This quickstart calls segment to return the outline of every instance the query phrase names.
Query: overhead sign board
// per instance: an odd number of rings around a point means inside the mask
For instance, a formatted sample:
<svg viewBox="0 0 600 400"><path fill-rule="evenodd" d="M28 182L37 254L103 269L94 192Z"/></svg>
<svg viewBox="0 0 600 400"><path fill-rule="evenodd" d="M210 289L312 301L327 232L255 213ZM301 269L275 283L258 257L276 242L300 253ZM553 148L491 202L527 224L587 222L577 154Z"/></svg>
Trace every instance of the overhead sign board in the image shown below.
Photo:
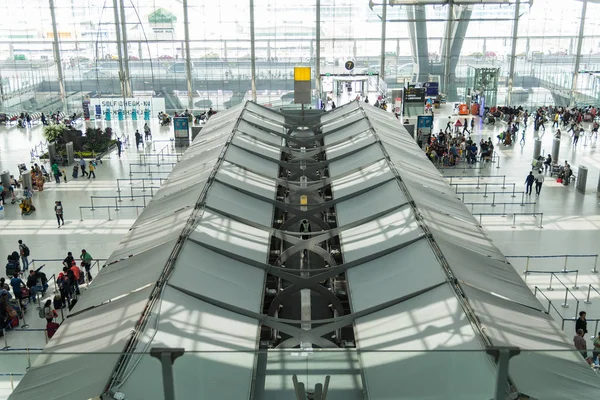
<svg viewBox="0 0 600 400"><path fill-rule="evenodd" d="M345 65L345 69L349 71L353 70L355 66L355 63L353 61L349 60L350 61L346 61Z"/></svg>
<svg viewBox="0 0 600 400"><path fill-rule="evenodd" d="M439 83L437 82L426 82L422 85L426 90L426 96L435 97L433 96L438 96L439 92Z"/></svg>
<svg viewBox="0 0 600 400"><path fill-rule="evenodd" d="M419 102L424 103L425 99L425 95L426 91L425 88L413 88L415 87L411 88L405 89L404 94L405 94L404 98L405 102L410 103L415 103Z"/></svg>

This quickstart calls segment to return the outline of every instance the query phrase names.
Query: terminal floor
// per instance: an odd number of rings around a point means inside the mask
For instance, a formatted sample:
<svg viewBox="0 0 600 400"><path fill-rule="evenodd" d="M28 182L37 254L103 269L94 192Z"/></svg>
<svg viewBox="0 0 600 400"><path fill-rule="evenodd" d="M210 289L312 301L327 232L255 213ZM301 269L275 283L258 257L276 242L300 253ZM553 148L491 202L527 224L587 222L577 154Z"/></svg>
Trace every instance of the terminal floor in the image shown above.
<svg viewBox="0 0 600 400"><path fill-rule="evenodd" d="M0 256L16 250L19 238L29 245L36 268L45 263L44 270L48 276L59 272L61 266L59 261L36 261L62 259L69 250L77 257L83 247L97 259L109 257L141 209L126 206L143 205L142 194L150 195L160 185L156 175L166 177L171 165L152 165L153 181L140 181L140 177L149 178L147 167L136 165L148 155L148 160L157 160L157 153L173 154L169 141L172 136L172 127L160 127L153 119L151 126L155 143L146 145L138 150L130 145L119 159L114 152L98 166L95 179L71 179L71 167L67 169L67 183L47 183L43 191L34 193L34 202L38 210L30 216L21 216L17 205L5 205L5 218L0 220ZM596 191L600 167L600 157L595 140L581 138L578 146L574 148L569 135L563 135L559 160L568 160L575 169L582 164L589 168L586 194L578 193L574 186L565 187L548 176L538 200L534 194L528 201L537 201L536 205L519 206L521 196L497 195L496 202L517 203L506 205L507 217L493 216L482 217L482 225L505 255L597 254L600 240L600 206ZM470 176L484 176L482 182L502 182L492 176L505 175L507 184L515 183L515 191L523 191L525 177L531 169L534 133L530 124L523 146L517 143L513 147L496 146L500 168L497 163L471 169L454 168L443 170L444 175L455 175L453 183L478 182ZM11 350L4 352L0 360L0 398L6 398L11 389L11 378L15 386L30 361L34 361L36 350L31 350L30 355L13 349L41 349L45 343L44 331L8 332L5 338ZM1 126L0 131L0 170L8 170L17 176L17 163L30 164L30 150L43 139L40 125L27 130ZM574 259L568 262L568 269L579 269L579 289L571 289L580 302L579 308L588 311L588 318L600 318L600 295L592 292L590 305L584 303L590 283L600 291L600 278L589 272L594 263L594 259ZM543 290L565 319L574 317L576 304L569 300L569 308L562 308L565 292L556 281L554 291ZM477 117L473 138L479 143L480 137L494 139L506 125L498 123L494 126L485 125ZM142 129L143 121L111 122L116 132L133 140L135 129ZM563 269L564 259L541 259L530 262L530 269L550 271ZM29 329L43 329L46 322L38 317L34 306L25 314ZM446 106L435 113L435 131L446 126L452 107ZM65 210L65 225L58 229L53 210L54 200L62 200ZM549 275L531 274L526 279L530 286L548 287ZM516 212L543 212L543 228L538 228L539 220L529 216L516 215L516 228L512 228L512 214ZM554 129L549 128L540 136L544 153L551 151ZM505 206L473 205L473 213L500 213ZM465 195L465 202L492 202L481 193ZM130 179L130 167L133 174L132 183L119 181L122 202L116 201L119 211L115 211L115 198L117 194L117 179ZM525 259L510 259L520 273L525 268ZM559 276L569 286L573 286L574 274ZM94 200L95 211L82 207L91 207L91 196L107 197ZM572 323L567 322L564 327L570 337L573 333ZM167 155L162 163L173 162ZM548 301L539 296L545 307ZM563 319L551 312L560 323ZM450 116L453 123L458 117ZM478 191L471 186L469 191ZM12 378L5 374L16 374Z"/></svg>

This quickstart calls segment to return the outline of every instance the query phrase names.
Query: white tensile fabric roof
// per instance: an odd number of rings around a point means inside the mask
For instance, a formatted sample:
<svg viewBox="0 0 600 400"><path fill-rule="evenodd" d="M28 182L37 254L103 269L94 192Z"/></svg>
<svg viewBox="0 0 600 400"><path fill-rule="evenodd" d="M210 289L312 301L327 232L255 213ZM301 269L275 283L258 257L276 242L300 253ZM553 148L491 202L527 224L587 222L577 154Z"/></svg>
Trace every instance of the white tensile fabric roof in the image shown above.
<svg viewBox="0 0 600 400"><path fill-rule="evenodd" d="M291 376L298 372L313 386L331 374L329 400L360 400L367 391L369 400L457 398L478 400L493 398L497 365L485 352L486 346L519 346L523 351L540 350L511 358L510 379L519 391L536 399L593 398L599 390L597 378L576 352L551 352L572 349L572 343L546 313L512 266L508 263L399 122L392 115L356 101L320 117L337 216L344 263L359 262L346 271L352 313L363 312L353 323L357 348L310 354L270 351L258 362L257 354L266 269L256 268L268 261L280 155L286 120L284 115L249 102L213 116L123 240L74 309L11 396L9 400L94 399L109 390L123 392L128 400L163 398L160 362L147 355L121 356L124 351L146 353L153 347L184 347L187 353L173 364L177 398L266 399L293 398ZM120 381L110 380L118 365L120 369ZM135 348L127 347L135 330Z"/></svg>

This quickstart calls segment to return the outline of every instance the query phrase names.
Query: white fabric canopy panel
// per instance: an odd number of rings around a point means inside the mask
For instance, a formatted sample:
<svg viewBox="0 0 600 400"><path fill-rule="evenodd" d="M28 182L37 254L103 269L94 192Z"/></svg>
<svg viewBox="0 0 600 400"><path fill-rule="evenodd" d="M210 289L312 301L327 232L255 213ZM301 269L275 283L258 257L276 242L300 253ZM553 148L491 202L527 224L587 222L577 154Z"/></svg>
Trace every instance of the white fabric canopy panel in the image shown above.
<svg viewBox="0 0 600 400"><path fill-rule="evenodd" d="M279 160L281 156L281 152L280 148L275 146L253 138L247 135L240 134L236 134L232 141L233 144L240 148L268 157L273 160Z"/></svg>
<svg viewBox="0 0 600 400"><path fill-rule="evenodd" d="M347 173L341 176L336 176L331 179L331 183L332 189L336 198L340 198L349 194L351 194L387 180L394 178L394 174L389 168L387 162L383 159L372 164L359 169L353 172Z"/></svg>
<svg viewBox="0 0 600 400"><path fill-rule="evenodd" d="M363 133L368 133L367 137L361 140L369 140L370 142L374 142L373 134L370 131L371 127L366 119L362 118L343 129L327 134L324 139L325 145L329 146L334 143L338 142L345 141L344 145L347 146L356 142L360 142L360 139L364 136ZM325 126L323 132L326 133ZM338 147L343 145L341 143ZM331 150L336 151L332 148ZM347 123L349 122L343 121Z"/></svg>
<svg viewBox="0 0 600 400"><path fill-rule="evenodd" d="M259 140L278 146L282 144L282 138L270 132L265 131L254 125L253 125L242 119L238 125L237 130L238 132L254 137ZM283 135L283 131L279 133Z"/></svg>
<svg viewBox="0 0 600 400"><path fill-rule="evenodd" d="M103 393L118 360L137 323L150 295L151 287L128 295L117 300L66 319L14 391L9 397L10 400L46 400L50 399L69 400L78 400L96 398Z"/></svg>
<svg viewBox="0 0 600 400"><path fill-rule="evenodd" d="M485 352L454 294L448 285L442 285L416 297L357 320L355 324L357 346L360 350L361 363L370 400L423 400L453 398L480 400L493 398L495 383L495 367Z"/></svg>
<svg viewBox="0 0 600 400"><path fill-rule="evenodd" d="M542 400L559 400L571 398L597 398L600 385L596 374L587 364L579 352L574 349L571 338L567 337L549 315L517 304L484 291L465 286L464 290L471 305L494 346L518 346L521 350L521 354L512 358L509 365L509 374L519 391L533 398Z"/></svg>
<svg viewBox="0 0 600 400"><path fill-rule="evenodd" d="M441 268L427 241L423 240L414 243L407 247L352 268L347 271L349 289L353 313L383 304L389 301L409 295L445 281L446 277Z"/></svg>
<svg viewBox="0 0 600 400"><path fill-rule="evenodd" d="M229 146L225 155L225 160L235 164L240 165L263 176L274 178L278 178L278 164L275 162L269 161L256 155L250 153L240 148L233 146Z"/></svg>
<svg viewBox="0 0 600 400"><path fill-rule="evenodd" d="M180 236L193 211L191 208L180 212L169 215L162 220L159 227L155 222L150 222L142 225L134 226L123 238L119 243L119 247L114 251L108 259L107 263L126 258L143 252L170 241Z"/></svg>
<svg viewBox="0 0 600 400"><path fill-rule="evenodd" d="M275 199L275 191L277 185L275 179L262 176L251 171L247 170L225 161L220 167L215 177L217 180L253 193L268 199Z"/></svg>
<svg viewBox="0 0 600 400"><path fill-rule="evenodd" d="M85 292L85 296L81 296L78 302L72 312L76 312L105 303L119 297L149 285L154 285L160 276L176 244L177 240L172 240L131 257L113 263L105 266L88 287Z"/></svg>
<svg viewBox="0 0 600 400"><path fill-rule="evenodd" d="M407 203L407 199L401 191L396 180L391 180L368 191L362 194L341 202L336 205L338 222L342 228L346 225L369 217L389 209L400 206ZM336 195L335 188L332 192Z"/></svg>
<svg viewBox="0 0 600 400"><path fill-rule="evenodd" d="M162 297L158 319L150 322L150 326L145 332L138 345L139 349L155 347L183 347L187 352L175 362L173 368L175 394L178 399L249 399L251 390L256 347L259 333L258 321L231 312L194 298L171 287L167 287ZM120 389L126 395L127 400L144 400L162 398L163 389L161 363L149 356L143 356L139 361Z"/></svg>
<svg viewBox="0 0 600 400"><path fill-rule="evenodd" d="M249 259L262 263L266 263L269 244L269 235L267 231L264 231L230 219L221 215L207 211L204 211L203 217L189 236L192 240L206 244L233 254L239 254Z"/></svg>
<svg viewBox="0 0 600 400"><path fill-rule="evenodd" d="M345 263L358 259L389 249L420 237L423 233L412 213L411 208L403 208L364 224L344 231L340 235L341 239L342 251Z"/></svg>
<svg viewBox="0 0 600 400"><path fill-rule="evenodd" d="M206 205L217 210L264 225L270 225L273 213L273 205L267 202L242 193L215 181L209 189L206 201Z"/></svg>
<svg viewBox="0 0 600 400"><path fill-rule="evenodd" d="M329 165L330 176L335 177L354 170L359 167L371 165L371 164L384 158L384 156L378 145L373 145L341 159L331 162Z"/></svg>

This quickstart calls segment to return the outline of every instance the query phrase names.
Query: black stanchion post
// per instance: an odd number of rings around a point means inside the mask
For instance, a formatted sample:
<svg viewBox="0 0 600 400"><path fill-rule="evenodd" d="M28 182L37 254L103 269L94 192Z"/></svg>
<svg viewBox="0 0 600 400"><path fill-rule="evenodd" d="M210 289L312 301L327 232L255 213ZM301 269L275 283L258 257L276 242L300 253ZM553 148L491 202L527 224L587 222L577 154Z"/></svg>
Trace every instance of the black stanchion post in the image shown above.
<svg viewBox="0 0 600 400"><path fill-rule="evenodd" d="M480 176L476 177L478 178L477 180L477 184L476 188L479 189L480 187Z"/></svg>
<svg viewBox="0 0 600 400"><path fill-rule="evenodd" d="M90 197L91 203L91 210L94 211L93 196Z"/></svg>
<svg viewBox="0 0 600 400"><path fill-rule="evenodd" d="M522 206L526 205L524 203L524 191L522 194L521 206Z"/></svg>
<svg viewBox="0 0 600 400"><path fill-rule="evenodd" d="M513 192L511 197L514 198L516 197L515 192L516 185L515 183L511 184L513 185Z"/></svg>
<svg viewBox="0 0 600 400"><path fill-rule="evenodd" d="M134 201L133 191L133 187L130 187L131 197L131 201Z"/></svg>
<svg viewBox="0 0 600 400"><path fill-rule="evenodd" d="M79 207L80 213L80 221L83 221L82 211L82 207Z"/></svg>
<svg viewBox="0 0 600 400"><path fill-rule="evenodd" d="M491 206L494 207L496 206L495 201L495 192L493 192L493 197Z"/></svg>
<svg viewBox="0 0 600 400"><path fill-rule="evenodd" d="M118 201L116 196L115 198L115 211L119 211L118 205Z"/></svg>
<svg viewBox="0 0 600 400"><path fill-rule="evenodd" d="M487 193L488 185L487 183L483 184L485 185L484 188L484 193L483 197L486 198L488 197Z"/></svg>
<svg viewBox="0 0 600 400"><path fill-rule="evenodd" d="M503 179L502 189L506 189L505 183L506 177L504 174Z"/></svg>
<svg viewBox="0 0 600 400"><path fill-rule="evenodd" d="M516 228L516 213L514 213L513 216L513 221L512 228Z"/></svg>
<svg viewBox="0 0 600 400"><path fill-rule="evenodd" d="M25 311L23 310L22 315L23 325L20 327L23 329L29 328L29 326L26 322L25 315ZM23 307L21 308L23 309Z"/></svg>

